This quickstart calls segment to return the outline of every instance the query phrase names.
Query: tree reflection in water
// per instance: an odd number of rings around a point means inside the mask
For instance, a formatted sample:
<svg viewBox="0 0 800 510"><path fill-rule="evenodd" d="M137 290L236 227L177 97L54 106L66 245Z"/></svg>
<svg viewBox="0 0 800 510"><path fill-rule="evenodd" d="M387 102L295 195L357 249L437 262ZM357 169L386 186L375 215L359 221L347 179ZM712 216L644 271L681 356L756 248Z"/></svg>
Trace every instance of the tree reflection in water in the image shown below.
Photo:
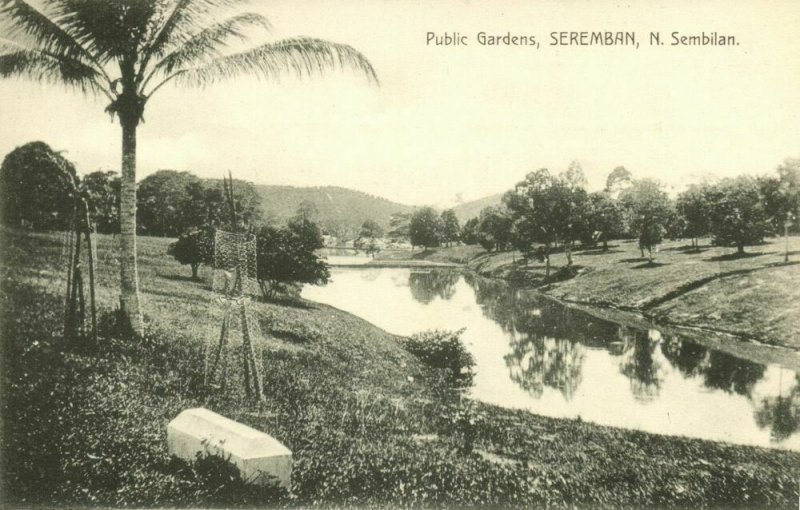
<svg viewBox="0 0 800 510"><path fill-rule="evenodd" d="M620 325L619 336L623 344L623 349L620 362L620 371L629 378L633 394L636 399L643 402L649 402L658 397L664 377L664 367L658 358L660 353L661 334L656 330L635 330Z"/></svg>
<svg viewBox="0 0 800 510"><path fill-rule="evenodd" d="M567 400L571 400L581 381L582 365L585 355L585 349L580 343L561 338L543 337L522 335L511 341L511 352L505 356L505 362L509 369L511 379L526 391L537 398L541 397L545 387L557 388Z"/></svg>
<svg viewBox="0 0 800 510"><path fill-rule="evenodd" d="M740 359L720 351L710 351L708 368L704 372L704 384L709 388L720 389L730 393L735 393L750 398L755 384L763 378L766 366Z"/></svg>
<svg viewBox="0 0 800 510"><path fill-rule="evenodd" d="M779 394L765 397L754 394L754 386L765 377L766 366L736 357L675 336L663 336L659 331L631 328L562 306L534 292L515 288L507 283L466 273L463 277L473 290L484 315L497 323L510 338L510 351L504 358L512 380L535 398L540 398L547 387L558 389L568 401L572 398L582 381L582 372L587 347L603 348L619 360L619 371L629 379L632 395L643 404L659 398L670 372L677 372L682 378L698 378L704 387L746 397L753 407L755 422L762 428L769 428L773 441L783 440L800 431L800 376L789 370L792 389L782 387ZM435 284L428 284L426 289L447 288L438 281L447 281L440 277ZM442 295L439 291L429 290L428 295Z"/></svg>
<svg viewBox="0 0 800 510"><path fill-rule="evenodd" d="M770 428L772 440L781 441L793 435L800 427L800 375L795 375L793 384L787 395L783 396L782 380L779 390L779 395L775 397L763 397L756 403L755 416L756 423L762 428Z"/></svg>
<svg viewBox="0 0 800 510"><path fill-rule="evenodd" d="M695 376L703 373L708 370L709 360L709 351L704 347L696 343L681 340L675 337L669 338L664 339L662 346L662 352L672 366L680 371L684 376L689 377Z"/></svg>
<svg viewBox="0 0 800 510"><path fill-rule="evenodd" d="M429 304L437 297L447 301L455 295L455 286L459 279L460 275L458 272L450 270L430 270L428 271L411 271L409 275L409 285L412 297L417 301L423 304Z"/></svg>

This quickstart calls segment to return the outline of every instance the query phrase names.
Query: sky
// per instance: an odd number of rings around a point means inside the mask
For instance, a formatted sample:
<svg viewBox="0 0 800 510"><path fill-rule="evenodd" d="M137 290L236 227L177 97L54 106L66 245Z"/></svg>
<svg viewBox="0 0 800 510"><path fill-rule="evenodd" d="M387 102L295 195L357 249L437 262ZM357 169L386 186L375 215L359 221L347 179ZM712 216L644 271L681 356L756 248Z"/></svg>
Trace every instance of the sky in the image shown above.
<svg viewBox="0 0 800 510"><path fill-rule="evenodd" d="M576 159L586 172L590 189L600 189L611 169L622 164L637 177L657 178L676 191L688 183L743 174L770 174L786 157L800 157L800 37L800 5L793 1L603 1L401 1L351 0L340 1L252 0L246 8L267 15L275 29L259 42L304 34L354 46L372 62L380 80L379 87L352 73L335 72L325 77L300 80L288 77L276 82L244 78L201 89L164 87L152 98L139 131L138 179L161 169L189 170L203 177L218 177L231 170L235 177L263 184L348 187L407 204L447 206L507 190L531 171L544 167L558 173ZM77 164L80 172L120 168L120 127L102 112L106 102L48 85L0 79L0 156L31 140L43 140ZM641 47L549 46L551 31L634 31ZM671 31L687 35L716 32L737 37L738 46L669 46ZM490 47L478 45L476 34L482 31L494 34L533 35L541 47ZM436 46L426 44L427 32L466 34L468 46ZM649 46L649 32L661 32L665 46Z"/></svg>

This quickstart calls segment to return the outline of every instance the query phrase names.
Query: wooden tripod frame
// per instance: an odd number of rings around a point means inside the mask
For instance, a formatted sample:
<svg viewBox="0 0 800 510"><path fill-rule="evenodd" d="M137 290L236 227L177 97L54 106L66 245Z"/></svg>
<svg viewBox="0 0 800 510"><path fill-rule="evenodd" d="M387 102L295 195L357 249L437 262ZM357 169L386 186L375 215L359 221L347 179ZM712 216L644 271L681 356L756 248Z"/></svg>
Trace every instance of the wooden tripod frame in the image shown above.
<svg viewBox="0 0 800 510"><path fill-rule="evenodd" d="M245 296L244 280L247 275L247 260L242 255L241 249L237 246L237 256L233 281L231 282L227 275L222 298L224 309L218 342L214 351L210 370L207 376L207 381L216 374L221 365L220 385L223 393L227 386L227 351L232 321L238 320L242 335L242 358L244 378L245 393L248 399L253 397L260 402L264 402L263 382L259 366L257 362L250 332L250 324L247 309L247 303L249 299ZM242 233L238 224L234 198L232 177L229 172L229 179L223 178L224 189L230 216L231 227L234 233Z"/></svg>

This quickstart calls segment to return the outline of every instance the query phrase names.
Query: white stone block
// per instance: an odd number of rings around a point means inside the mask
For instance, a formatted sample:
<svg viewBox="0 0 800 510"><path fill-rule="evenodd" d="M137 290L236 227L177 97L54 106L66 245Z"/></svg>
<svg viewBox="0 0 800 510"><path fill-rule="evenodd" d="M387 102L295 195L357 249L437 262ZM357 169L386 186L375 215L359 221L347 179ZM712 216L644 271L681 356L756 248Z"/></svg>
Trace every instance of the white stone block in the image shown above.
<svg viewBox="0 0 800 510"><path fill-rule="evenodd" d="M275 482L289 490L292 465L292 452L278 441L269 435L227 418L204 408L195 408L182 411L167 427L167 441L170 454L191 462L197 460L197 453L206 453L218 455L227 460L238 468L243 480L253 484L266 485Z"/></svg>

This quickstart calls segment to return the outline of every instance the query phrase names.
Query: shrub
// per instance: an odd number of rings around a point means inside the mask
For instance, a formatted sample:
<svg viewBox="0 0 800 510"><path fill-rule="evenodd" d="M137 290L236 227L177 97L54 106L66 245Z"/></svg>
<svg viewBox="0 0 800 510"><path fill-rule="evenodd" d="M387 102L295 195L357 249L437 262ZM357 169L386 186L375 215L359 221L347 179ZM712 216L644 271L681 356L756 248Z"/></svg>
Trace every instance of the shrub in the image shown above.
<svg viewBox="0 0 800 510"><path fill-rule="evenodd" d="M445 331L435 330L418 333L403 340L402 344L405 349L416 356L424 363L435 369L443 371L447 382L457 387L469 387L473 384L475 360L472 355L464 345L460 337L464 330L463 328L457 331Z"/></svg>
<svg viewBox="0 0 800 510"><path fill-rule="evenodd" d="M192 278L197 280L199 265L204 264L213 265L214 259L214 233L212 228L193 228L181 234L176 242L170 243L167 254L171 255L180 263L186 265L190 265L192 272Z"/></svg>

